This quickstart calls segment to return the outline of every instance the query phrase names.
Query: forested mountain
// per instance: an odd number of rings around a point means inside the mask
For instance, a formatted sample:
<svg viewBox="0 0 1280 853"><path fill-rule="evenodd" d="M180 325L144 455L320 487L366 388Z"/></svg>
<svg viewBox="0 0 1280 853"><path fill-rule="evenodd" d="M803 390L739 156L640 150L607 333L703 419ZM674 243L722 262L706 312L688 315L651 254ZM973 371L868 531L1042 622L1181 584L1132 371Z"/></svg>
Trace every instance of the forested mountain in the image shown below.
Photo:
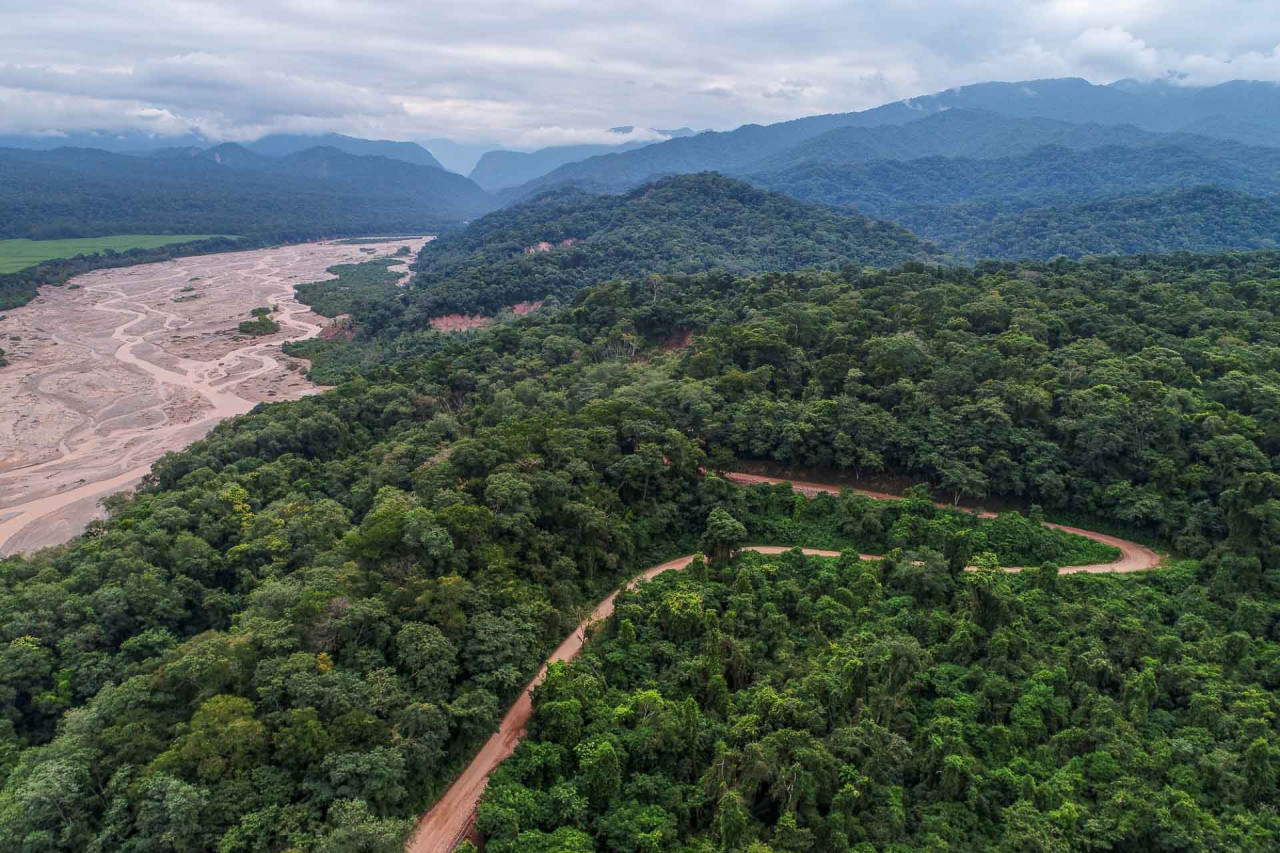
<svg viewBox="0 0 1280 853"><path fill-rule="evenodd" d="M557 191L488 215L463 230L426 244L415 266L420 271L403 296L403 311L391 321L400 330L424 326L426 318L450 313L495 314L516 303L551 298L566 299L583 287L616 277L676 272L693 273L719 268L735 273L815 267L890 266L908 260L939 260L941 252L903 229L856 214L807 204L710 173L665 179L621 195L589 195L576 189ZM379 331L379 318L368 317L367 331Z"/></svg>
<svg viewBox="0 0 1280 853"><path fill-rule="evenodd" d="M127 154L148 154L159 150L186 147L206 147L211 143L198 132L193 131L177 136L163 136L136 130L65 131L36 134L0 134L0 148L14 148L38 150L50 150L58 148L89 148Z"/></svg>
<svg viewBox="0 0 1280 853"><path fill-rule="evenodd" d="M1025 155L1047 145L1082 151L1110 146L1151 147L1177 145L1210 154L1221 148L1221 142L1188 134L1163 134L1142 130L1132 125L1076 124L1043 118L1015 118L984 110L951 109L907 123L874 127L844 127L831 130L772 157L754 162L747 169L752 173L773 173L810 162L845 164L879 160L912 160L934 156L979 159L994 159Z"/></svg>
<svg viewBox="0 0 1280 853"><path fill-rule="evenodd" d="M1202 252L1280 248L1280 204L1275 196L1266 199L1216 187L1205 186L1079 203L1027 208L1022 206L981 203L946 209L930 206L901 217L963 258L1050 258L1060 255L1077 257L1088 254L1125 254L1186 251Z"/></svg>
<svg viewBox="0 0 1280 853"><path fill-rule="evenodd" d="M39 136L21 135L0 135L0 147L41 150L69 147L76 148L91 148L117 153L145 156L163 151L207 149L212 143L197 132L167 137L133 131L116 132L96 131L82 131ZM288 134L268 135L243 146L263 156L278 158L310 148L327 146L360 156L381 156L421 165L444 168L427 149L417 143L363 139L334 133L316 135Z"/></svg>
<svg viewBox="0 0 1280 853"><path fill-rule="evenodd" d="M266 136L245 145L248 149L265 156L278 158L319 147L336 149L350 155L383 157L422 166L444 169L441 163L424 147L414 142L362 139L335 133L314 135L279 134Z"/></svg>
<svg viewBox="0 0 1280 853"><path fill-rule="evenodd" d="M806 200L850 206L866 214L899 223L961 257L1047 258L1059 254L1264 248L1280 240L1270 196L1280 193L1280 149L1258 148L1200 139L1175 145L1163 144L1164 137L1156 136L1128 146L1111 145L1080 150L1057 146L1038 147L1026 154L988 159L933 156L912 160L860 160L850 155L842 162L809 159L781 169L751 176L754 183ZM984 148L988 143L975 133L975 147ZM1134 218L1149 213L1154 219Z"/></svg>
<svg viewBox="0 0 1280 853"><path fill-rule="evenodd" d="M516 196L535 192L563 182L613 192L661 175L701 171L741 172L833 129L903 125L950 110L980 110L1020 119L1052 119L1077 124L1128 125L1150 131L1183 132L1280 148L1280 87L1273 83L1237 81L1203 89L1160 83L1140 84L1129 80L1103 87L1076 79L977 84L923 97L896 102L860 112L808 117L766 126L747 125L730 132L701 134L693 139L670 141L630 152L593 158L563 167L512 192ZM958 149L932 152L950 156L969 156L973 153Z"/></svg>
<svg viewBox="0 0 1280 853"><path fill-rule="evenodd" d="M754 182L808 201L855 206L869 215L884 215L924 204L954 204L991 200L1034 202L1056 199L1076 201L1143 190L1183 188L1199 185L1212 185L1261 195L1280 192L1280 149L1229 147L1219 154L1209 154L1174 145L1138 148L1111 146L1082 151L1056 146L1039 147L1027 154L991 159L932 156L913 160L878 160L846 163L808 162L775 172L752 175Z"/></svg>
<svg viewBox="0 0 1280 853"><path fill-rule="evenodd" d="M495 777L479 823L494 851L954 849L959 850L1267 850L1276 842L1280 585L1280 364L1280 253L873 270L647 276L586 288L567 305L463 336L423 333L421 358L395 360L329 393L260 408L160 462L139 497L110 501L111 517L68 547L0 561L0 840L19 851L399 851L410 824L484 738L550 650L603 593L636 569L695 549L716 518L740 521L742 537L822 538L852 552L837 563L747 556L628 594L584 663L547 680L529 740ZM915 495L898 505L848 495L809 502L768 486L745 491L701 472L737 457L908 476L970 496L995 495L1157 539L1180 556L1173 567L1142 575L1058 577L1052 566L1010 577L994 571L1032 524L1014 516L988 531ZM857 561L858 550L891 552L882 564ZM668 352L673 330L687 332L687 346Z"/></svg>
<svg viewBox="0 0 1280 853"><path fill-rule="evenodd" d="M0 236L40 239L125 233L219 233L244 235L319 236L342 233L417 232L437 229L478 215L494 206L489 196L466 178L429 166L419 166L383 157L360 157L329 148L313 148L281 158L266 158L231 143L205 151L179 149L156 156L134 157L90 149L25 150L0 148Z"/></svg>
<svg viewBox="0 0 1280 853"><path fill-rule="evenodd" d="M549 147L530 152L498 150L485 152L468 176L484 189L491 191L515 186L545 175L562 165L587 159L601 154L625 152L661 141L657 140L631 141L619 144L567 145ZM690 128L658 131L668 138L680 138L695 135ZM615 132L630 134L632 127L610 129Z"/></svg>

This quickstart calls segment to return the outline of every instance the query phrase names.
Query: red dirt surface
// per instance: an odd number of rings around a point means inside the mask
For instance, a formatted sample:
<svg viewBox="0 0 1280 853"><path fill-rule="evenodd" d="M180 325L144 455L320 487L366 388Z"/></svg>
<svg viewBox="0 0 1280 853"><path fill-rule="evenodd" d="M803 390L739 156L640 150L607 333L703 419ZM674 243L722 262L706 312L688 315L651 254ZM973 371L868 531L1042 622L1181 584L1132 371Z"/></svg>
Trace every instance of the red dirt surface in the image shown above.
<svg viewBox="0 0 1280 853"><path fill-rule="evenodd" d="M355 328L348 322L345 321L349 319L346 314L341 317L335 318L333 322L322 330L317 336L320 340L337 340L343 342L349 342L353 340L355 335Z"/></svg>
<svg viewBox="0 0 1280 853"><path fill-rule="evenodd" d="M485 327L492 323L492 318L481 315L465 315L456 313L433 318L429 321L434 328L440 331L462 331Z"/></svg>
<svg viewBox="0 0 1280 853"><path fill-rule="evenodd" d="M580 238L566 238L554 244L548 241L540 241L524 248L523 254L535 254L549 252L558 247L565 248L572 247L580 242Z"/></svg>
<svg viewBox="0 0 1280 853"><path fill-rule="evenodd" d="M493 770L513 752L523 737L532 712L531 693L546 677L547 668L545 664L504 716L498 729L437 803L421 819L417 830L406 849L406 853L451 853L474 829L476 807ZM1047 526L1083 536L1119 548L1123 556L1113 563L1062 568L1063 573L1092 572L1131 572L1157 568L1160 556L1143 546L1114 537L1067 526L1051 524ZM547 663L573 660L584 646L586 630L593 624L608 618L613 612L618 589L596 605L593 611L551 655ZM798 492L810 496L820 493L839 494L842 486L807 482L796 482L774 477L727 472L725 478L740 485L789 483ZM692 554L647 569L624 587L629 589L666 571L681 571L694 559ZM769 555L789 552L792 546L751 546L741 549ZM813 556L840 557L842 552L804 548L803 553ZM901 499L900 495L854 490L876 499ZM876 555L861 555L863 559L882 559ZM994 513L982 512L981 517L993 517Z"/></svg>
<svg viewBox="0 0 1280 853"><path fill-rule="evenodd" d="M462 331L486 327L493 322L494 318L482 315L466 315L454 313L433 318L429 321L433 327L439 331ZM517 303L504 309L517 316L522 316L540 308L543 303L542 299Z"/></svg>
<svg viewBox="0 0 1280 853"><path fill-rule="evenodd" d="M694 331L676 329L658 346L659 351L664 352L669 352L681 350L690 346L694 338Z"/></svg>
<svg viewBox="0 0 1280 853"><path fill-rule="evenodd" d="M541 307L543 303L542 299L513 304L509 309L515 316L523 316Z"/></svg>

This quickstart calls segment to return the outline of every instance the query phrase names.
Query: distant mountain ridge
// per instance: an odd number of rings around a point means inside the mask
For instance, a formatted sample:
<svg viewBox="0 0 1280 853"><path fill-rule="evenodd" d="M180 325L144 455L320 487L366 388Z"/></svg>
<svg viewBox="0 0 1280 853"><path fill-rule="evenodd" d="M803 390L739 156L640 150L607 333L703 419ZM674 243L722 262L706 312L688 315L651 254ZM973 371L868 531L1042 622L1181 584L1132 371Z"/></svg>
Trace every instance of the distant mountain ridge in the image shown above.
<svg viewBox="0 0 1280 853"><path fill-rule="evenodd" d="M837 128L872 128L890 125L904 125L951 109L980 110L1012 118L1057 120L1076 124L1125 125L1151 132L1193 132L1205 136L1280 147L1280 85L1262 82L1238 81L1201 89L1181 88L1168 83L1138 83L1131 81L1099 86L1080 79L1068 78L1004 83L983 83L892 103L859 112L812 116L769 125L744 125L736 130L659 143L634 151L601 156L562 166L542 177L503 194L513 200L563 183L601 191L620 191L657 176L709 170L738 173Z"/></svg>
<svg viewBox="0 0 1280 853"><path fill-rule="evenodd" d="M445 169L429 150L415 142L364 139L336 133L314 134L273 134L248 143L216 143L195 132L173 137L162 137L138 132L112 133L97 131L86 131L61 134L39 135L0 135L0 148L39 150L52 150L58 148L92 148L113 153L140 156L176 156L181 152L199 151L219 148L223 145L236 145L267 157L283 157L309 148L328 147L359 156L381 156L419 165Z"/></svg>
<svg viewBox="0 0 1280 853"><path fill-rule="evenodd" d="M143 158L92 149L63 148L51 150L0 149L0 237L46 238L129 233L219 233L249 235L275 234L292 237L385 232L406 233L438 230L481 215L495 206L491 197L465 177L437 168L380 156L359 156L328 146L307 149L277 158L263 156L232 142L210 148L169 148Z"/></svg>
<svg viewBox="0 0 1280 853"><path fill-rule="evenodd" d="M1267 250L1280 249L1280 199L1255 197L1241 192L1212 186L1198 186L1187 188L1000 213L972 228L956 228L944 240L960 257L1049 259L1058 256L1077 257L1085 255Z"/></svg>
<svg viewBox="0 0 1280 853"><path fill-rule="evenodd" d="M496 150L485 153L468 176L484 189L492 191L519 185L542 176L562 165L583 160L596 155L629 151L663 141L662 139L626 141L620 144L589 144L553 146L530 152ZM655 130L667 138L681 138L696 135L688 126L674 130ZM610 128L613 133L628 135L635 131L633 126Z"/></svg>
<svg viewBox="0 0 1280 853"><path fill-rule="evenodd" d="M360 156L380 156L421 166L427 166L444 170L444 166L424 147L415 142L363 139L335 133L316 135L277 134L264 137L243 146L256 153L273 157L283 157L305 150L320 147L332 148L345 153Z"/></svg>

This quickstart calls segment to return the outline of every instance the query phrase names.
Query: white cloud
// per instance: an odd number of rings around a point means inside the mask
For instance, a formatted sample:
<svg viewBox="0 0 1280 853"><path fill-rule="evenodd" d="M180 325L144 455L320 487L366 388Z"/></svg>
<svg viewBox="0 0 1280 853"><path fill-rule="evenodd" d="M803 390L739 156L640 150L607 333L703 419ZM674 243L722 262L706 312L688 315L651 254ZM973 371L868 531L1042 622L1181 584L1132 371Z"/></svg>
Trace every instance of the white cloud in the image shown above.
<svg viewBox="0 0 1280 853"><path fill-rule="evenodd" d="M1186 57L1180 65L1181 81L1189 85L1213 85L1235 79L1247 79L1280 81L1280 43L1267 52L1251 51L1233 56L1217 57L1197 54Z"/></svg>
<svg viewBox="0 0 1280 853"><path fill-rule="evenodd" d="M669 138L655 130L633 127L630 132L623 133L605 129L568 128L552 126L536 128L521 132L514 140L513 147L533 149L551 146L593 144L605 144L616 145L641 141L646 142Z"/></svg>
<svg viewBox="0 0 1280 853"><path fill-rule="evenodd" d="M175 135L196 127L212 137L242 139L268 131L331 131L394 138L495 139L519 147L606 139L605 127L726 127L853 109L990 79L1021 80L1050 76L1084 76L1102 83L1122 77L1164 77L1195 86L1241 77L1280 81L1280 16L1263 0L964 0L737 0L655 0L642 4L609 0L474 0L449 6L410 0L60 0L53 15L46 0L6 0L0 35L0 132L136 128Z"/></svg>
<svg viewBox="0 0 1280 853"><path fill-rule="evenodd" d="M1068 44L1066 56L1073 65L1091 72L1091 76L1144 78L1148 79L1162 75L1166 69L1158 52L1120 27L1087 29Z"/></svg>

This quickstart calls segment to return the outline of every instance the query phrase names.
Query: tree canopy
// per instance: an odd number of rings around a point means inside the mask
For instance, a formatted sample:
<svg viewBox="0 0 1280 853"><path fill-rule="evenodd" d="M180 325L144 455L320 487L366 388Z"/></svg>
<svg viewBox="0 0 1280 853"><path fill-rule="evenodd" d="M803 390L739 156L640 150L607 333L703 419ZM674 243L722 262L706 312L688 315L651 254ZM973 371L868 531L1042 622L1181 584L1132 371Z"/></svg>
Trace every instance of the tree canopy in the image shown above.
<svg viewBox="0 0 1280 853"><path fill-rule="evenodd" d="M356 376L329 393L258 408L158 464L137 496L109 500L109 518L67 546L0 561L0 840L18 851L398 850L413 817L433 801L557 644L601 596L644 568L703 547L719 559L687 579L664 578L622 598L615 620L579 666L555 672L540 695L535 735L498 779L481 819L495 849L766 849L950 846L955 849L1264 849L1273 846L1280 551L1280 364L1276 358L1280 255L1257 253L873 270L857 264L797 273L647 275L585 287L555 307L458 337L416 328L350 346ZM729 468L740 457L856 478L889 472L927 485L892 504L847 495L807 500L773 487L740 488L702 471ZM1186 562L1142 577L1058 577L1058 565L1105 560L1090 543L1041 529L1039 519L1078 520L1158 542ZM744 539L886 554L881 565L728 555ZM984 520L932 504L999 496L1025 513Z"/></svg>

